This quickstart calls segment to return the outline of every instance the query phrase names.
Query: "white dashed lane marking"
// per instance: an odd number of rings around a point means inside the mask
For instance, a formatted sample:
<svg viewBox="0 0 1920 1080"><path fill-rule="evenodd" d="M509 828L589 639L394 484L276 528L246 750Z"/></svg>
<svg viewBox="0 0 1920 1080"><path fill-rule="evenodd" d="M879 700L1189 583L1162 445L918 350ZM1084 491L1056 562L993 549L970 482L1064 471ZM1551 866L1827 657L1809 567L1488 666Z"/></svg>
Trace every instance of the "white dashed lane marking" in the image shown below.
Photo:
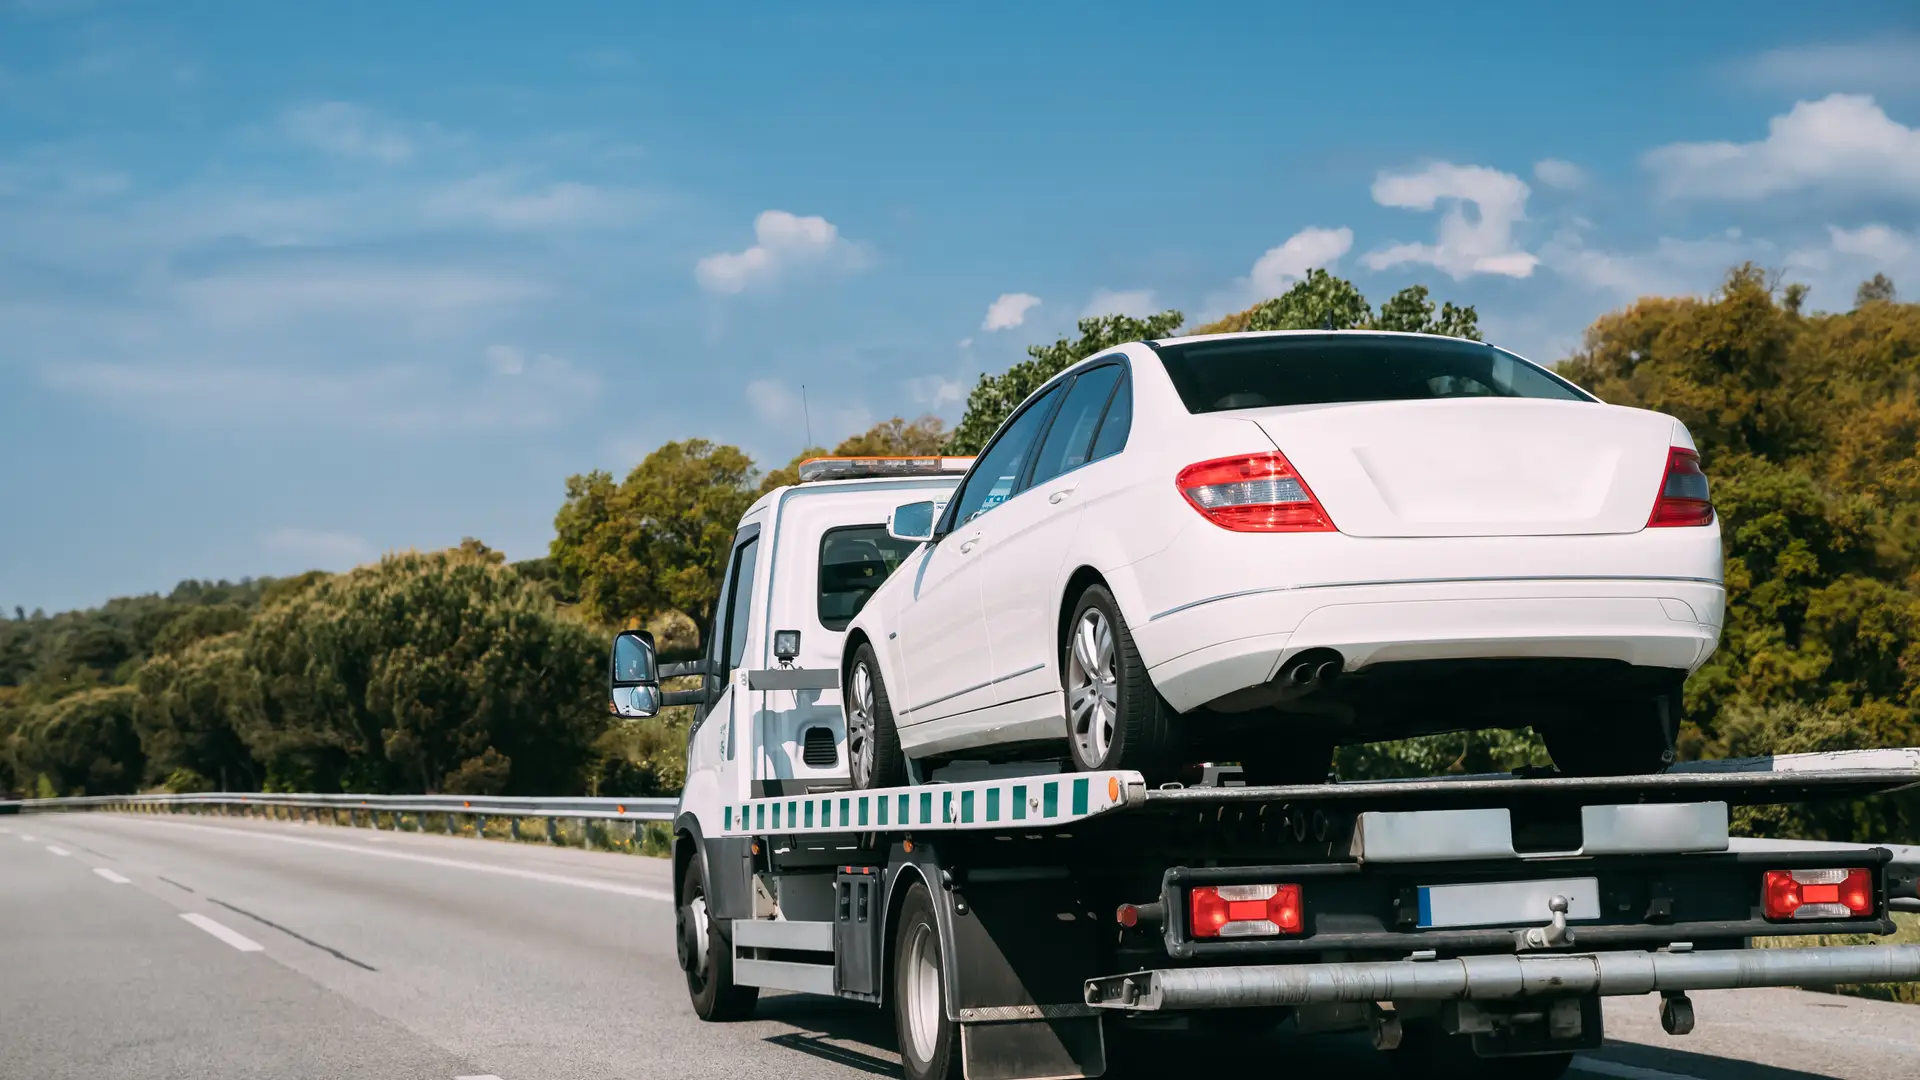
<svg viewBox="0 0 1920 1080"><path fill-rule="evenodd" d="M131 880L109 868L94 868L93 873L114 884L128 884Z"/></svg>
<svg viewBox="0 0 1920 1080"><path fill-rule="evenodd" d="M35 837L30 834L19 834L20 839L25 842L35 842Z"/></svg>
<svg viewBox="0 0 1920 1080"><path fill-rule="evenodd" d="M478 1074L480 1075L460 1076L455 1077L454 1080L500 1080L502 1079L492 1074Z"/></svg>
<svg viewBox="0 0 1920 1080"><path fill-rule="evenodd" d="M56 845L48 845L46 848L47 851L57 856L65 857L71 854L68 850Z"/></svg>
<svg viewBox="0 0 1920 1080"><path fill-rule="evenodd" d="M238 950L244 952L264 951L264 946L249 938L202 914L189 912L180 914L182 919Z"/></svg>

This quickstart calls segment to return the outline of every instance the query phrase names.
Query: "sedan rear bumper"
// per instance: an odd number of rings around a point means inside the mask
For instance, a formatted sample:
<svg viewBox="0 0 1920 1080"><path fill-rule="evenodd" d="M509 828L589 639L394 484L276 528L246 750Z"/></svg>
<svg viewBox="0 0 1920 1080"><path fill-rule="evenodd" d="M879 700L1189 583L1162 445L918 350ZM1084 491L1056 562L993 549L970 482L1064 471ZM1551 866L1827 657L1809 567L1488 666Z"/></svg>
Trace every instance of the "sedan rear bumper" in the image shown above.
<svg viewBox="0 0 1920 1080"><path fill-rule="evenodd" d="M1414 661L1513 659L1570 659L1616 661L1635 667L1691 671L1705 661L1717 643L1725 600L1721 584L1691 579L1612 579L1548 578L1521 580L1425 581L1273 588L1223 596L1157 614L1132 631L1158 691L1183 712L1272 679L1290 657L1312 650L1332 650L1342 657L1344 672L1359 672L1372 665Z"/></svg>

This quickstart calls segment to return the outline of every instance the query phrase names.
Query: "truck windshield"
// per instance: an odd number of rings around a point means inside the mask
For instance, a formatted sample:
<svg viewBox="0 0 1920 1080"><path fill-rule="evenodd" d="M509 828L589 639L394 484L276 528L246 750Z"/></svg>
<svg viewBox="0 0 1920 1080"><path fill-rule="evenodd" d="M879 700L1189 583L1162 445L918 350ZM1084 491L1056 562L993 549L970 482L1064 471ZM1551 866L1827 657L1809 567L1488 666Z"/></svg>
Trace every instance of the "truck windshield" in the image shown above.
<svg viewBox="0 0 1920 1080"><path fill-rule="evenodd" d="M1483 343L1449 338L1327 334L1203 341L1161 347L1160 357L1184 405L1192 414L1278 406L1469 397L1508 397L1578 401L1595 400L1575 386L1516 356Z"/></svg>
<svg viewBox="0 0 1920 1080"><path fill-rule="evenodd" d="M919 544L914 541L897 540L890 536L884 524L832 528L823 537L819 563L818 614L822 626L831 631L844 631L876 589Z"/></svg>

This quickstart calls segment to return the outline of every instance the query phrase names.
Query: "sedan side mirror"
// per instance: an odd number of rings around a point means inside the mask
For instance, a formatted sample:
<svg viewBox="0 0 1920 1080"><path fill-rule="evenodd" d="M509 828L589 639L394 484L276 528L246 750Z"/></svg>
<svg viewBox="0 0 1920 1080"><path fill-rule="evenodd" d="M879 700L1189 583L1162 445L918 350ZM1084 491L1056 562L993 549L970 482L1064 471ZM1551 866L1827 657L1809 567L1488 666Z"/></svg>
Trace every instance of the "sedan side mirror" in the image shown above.
<svg viewBox="0 0 1920 1080"><path fill-rule="evenodd" d="M896 507L889 516L887 527L890 538L906 541L927 541L932 539L936 521L945 504L932 501L921 501Z"/></svg>
<svg viewBox="0 0 1920 1080"><path fill-rule="evenodd" d="M643 630L626 630L619 633L614 640L610 666L610 713L628 719L648 718L657 715L662 703L655 643L651 634Z"/></svg>

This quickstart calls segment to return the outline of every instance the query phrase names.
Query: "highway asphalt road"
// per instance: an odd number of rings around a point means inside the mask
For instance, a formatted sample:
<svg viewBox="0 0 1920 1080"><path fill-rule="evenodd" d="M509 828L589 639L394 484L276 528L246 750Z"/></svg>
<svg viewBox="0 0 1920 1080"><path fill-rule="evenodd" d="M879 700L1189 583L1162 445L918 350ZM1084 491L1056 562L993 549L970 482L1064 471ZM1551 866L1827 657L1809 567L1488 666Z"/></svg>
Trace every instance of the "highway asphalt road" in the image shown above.
<svg viewBox="0 0 1920 1080"><path fill-rule="evenodd" d="M704 1025L691 1015L671 939L669 867L663 860L455 838L262 821L79 814L0 817L0 1080L361 1077L388 1080L783 1077L798 1080L899 1075L888 1017L864 1006L796 995L763 996L757 1020L735 1025ZM1811 1077L1905 1080L1920 1060L1920 1007L1766 989L1697 994L1698 1032L1675 1040L1659 1031L1654 998L1608 1001L1609 1045L1578 1060L1573 1078L1796 1080ZM1280 1035L1260 1049L1264 1074L1385 1078L1386 1062L1359 1037L1302 1038ZM1109 1075L1151 1077L1231 1064L1194 1042L1163 1038L1117 1062Z"/></svg>

